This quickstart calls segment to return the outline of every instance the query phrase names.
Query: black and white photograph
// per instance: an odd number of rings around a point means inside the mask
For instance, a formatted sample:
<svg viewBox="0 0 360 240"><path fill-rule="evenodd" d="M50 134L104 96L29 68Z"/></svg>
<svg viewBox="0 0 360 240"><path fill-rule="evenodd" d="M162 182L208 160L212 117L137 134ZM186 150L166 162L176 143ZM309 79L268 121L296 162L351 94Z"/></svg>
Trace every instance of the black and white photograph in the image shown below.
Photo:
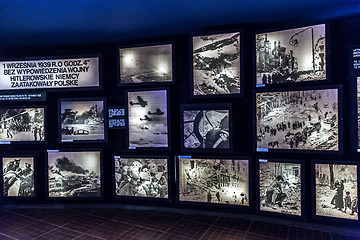
<svg viewBox="0 0 360 240"><path fill-rule="evenodd" d="M61 142L70 141L105 141L104 100L86 100L76 101L60 100L60 107L61 137Z"/></svg>
<svg viewBox="0 0 360 240"><path fill-rule="evenodd" d="M357 172L357 165L337 164L315 164L316 205L316 216L322 216L346 219L358 220L358 195Z"/></svg>
<svg viewBox="0 0 360 240"><path fill-rule="evenodd" d="M240 94L240 32L236 32L234 33L227 33L212 35L199 36L193 37L193 93L196 97L200 95Z"/></svg>
<svg viewBox="0 0 360 240"><path fill-rule="evenodd" d="M256 93L256 108L257 148L274 149L309 150L339 151L339 134L338 127L339 123L338 98L338 89L319 89L317 90L292 91Z"/></svg>
<svg viewBox="0 0 360 240"><path fill-rule="evenodd" d="M179 200L184 201L210 203L249 206L249 160L232 159L183 158L179 157Z"/></svg>
<svg viewBox="0 0 360 240"><path fill-rule="evenodd" d="M167 158L155 158L133 157L124 157L114 156L115 172L115 194L118 196L138 197L161 198L168 198L168 175Z"/></svg>
<svg viewBox="0 0 360 240"><path fill-rule="evenodd" d="M183 110L183 144L184 148L189 149L230 149L230 142L231 138L230 127L230 113L229 109L216 109L212 110Z"/></svg>
<svg viewBox="0 0 360 240"><path fill-rule="evenodd" d="M168 148L168 123L167 100L167 90L154 90L152 91L142 91L128 92L128 110L129 142L129 149L138 148Z"/></svg>
<svg viewBox="0 0 360 240"><path fill-rule="evenodd" d="M45 142L45 136L46 138L45 130L45 108L41 107L37 108L33 107L28 107L24 108L5 108L0 109L0 141L10 141L8 142L17 141L41 142Z"/></svg>
<svg viewBox="0 0 360 240"><path fill-rule="evenodd" d="M301 194L301 164L297 163L274 162L262 161L259 164L259 194L260 198L259 202L261 211L273 212L278 213L301 216L302 203Z"/></svg>
<svg viewBox="0 0 360 240"><path fill-rule="evenodd" d="M267 85L271 84L326 80L326 63L325 32L325 24L316 25L266 33L256 34L256 85Z"/></svg>
<svg viewBox="0 0 360 240"><path fill-rule="evenodd" d="M22 157L3 157L2 161L3 171L3 197L31 197L35 196L34 187L34 157Z"/></svg>
<svg viewBox="0 0 360 240"><path fill-rule="evenodd" d="M360 148L360 77L357 77L357 117L358 127L357 144L359 150Z"/></svg>
<svg viewBox="0 0 360 240"><path fill-rule="evenodd" d="M173 81L172 58L172 44L166 44L164 45L144 46L142 47L126 48L119 49L120 65L120 83L125 84L133 84L156 83L165 83Z"/></svg>
<svg viewBox="0 0 360 240"><path fill-rule="evenodd" d="M101 167L100 163L101 159L101 155L100 151L63 152L59 151L60 152L48 152L48 196L58 198L86 198L101 197Z"/></svg>

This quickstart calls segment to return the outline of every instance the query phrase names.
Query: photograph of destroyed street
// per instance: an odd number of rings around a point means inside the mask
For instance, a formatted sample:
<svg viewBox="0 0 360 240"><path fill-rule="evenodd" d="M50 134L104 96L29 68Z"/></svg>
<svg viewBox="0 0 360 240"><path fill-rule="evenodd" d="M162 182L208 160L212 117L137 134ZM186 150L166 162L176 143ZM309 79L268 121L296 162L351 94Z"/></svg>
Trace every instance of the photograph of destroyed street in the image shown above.
<svg viewBox="0 0 360 240"><path fill-rule="evenodd" d="M104 101L99 100L97 101L87 101L61 101L61 141L66 141L70 140L77 141L101 141L105 140L104 112Z"/></svg>
<svg viewBox="0 0 360 240"><path fill-rule="evenodd" d="M315 164L315 173L316 195L316 215L321 216L358 220L358 196L357 173L357 165L333 164Z"/></svg>
<svg viewBox="0 0 360 240"><path fill-rule="evenodd" d="M301 216L301 210L302 206L301 197L301 164L292 163L262 161L259 164L259 186L260 206L260 210L263 211L273 212Z"/></svg>
<svg viewBox="0 0 360 240"><path fill-rule="evenodd" d="M325 36L325 24L316 25L280 31L266 33L256 34L256 85L285 83L312 81L326 80L326 59Z"/></svg>
<svg viewBox="0 0 360 240"><path fill-rule="evenodd" d="M114 156L115 172L115 192L117 196L143 197L160 198L168 198L168 182L167 159L147 158L125 158Z"/></svg>
<svg viewBox="0 0 360 240"><path fill-rule="evenodd" d="M179 156L179 200L184 201L210 203L249 206L249 164L248 160L202 159L196 159L180 158Z"/></svg>
<svg viewBox="0 0 360 240"><path fill-rule="evenodd" d="M320 89L318 90L293 91L256 93L257 148L280 149L313 150L339 151L338 112L338 89Z"/></svg>
<svg viewBox="0 0 360 240"><path fill-rule="evenodd" d="M44 142L46 135L45 132L44 120L45 108L38 108L28 107L26 108L16 108L0 109L0 141L21 141Z"/></svg>
<svg viewBox="0 0 360 240"><path fill-rule="evenodd" d="M154 83L159 83L170 82L173 80L172 61L172 44L165 44L167 45L146 46L142 47L130 48L119 49L120 65L120 82L129 84Z"/></svg>
<svg viewBox="0 0 360 240"><path fill-rule="evenodd" d="M198 95L234 94L240 94L240 32L236 33L228 33L213 35L201 36L193 37L193 94Z"/></svg>
<svg viewBox="0 0 360 240"><path fill-rule="evenodd" d="M101 160L100 151L86 151L81 152L48 152L48 193L49 197L80 197L82 198L101 197L101 189L100 162Z"/></svg>

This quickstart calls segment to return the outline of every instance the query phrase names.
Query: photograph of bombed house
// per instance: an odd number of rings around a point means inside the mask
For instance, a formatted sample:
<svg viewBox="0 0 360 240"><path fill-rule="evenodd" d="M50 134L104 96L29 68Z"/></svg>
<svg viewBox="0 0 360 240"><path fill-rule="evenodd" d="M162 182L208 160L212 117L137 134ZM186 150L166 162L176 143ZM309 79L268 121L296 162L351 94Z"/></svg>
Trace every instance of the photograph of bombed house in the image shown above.
<svg viewBox="0 0 360 240"><path fill-rule="evenodd" d="M263 161L259 161L259 196L260 210L264 211L287 214L301 216L302 201L301 200L301 164L297 163L292 163Z"/></svg>
<svg viewBox="0 0 360 240"><path fill-rule="evenodd" d="M230 149L230 142L231 138L230 129L230 122L229 118L230 112L229 110L220 109L218 110L183 110L183 144L184 148L189 149Z"/></svg>
<svg viewBox="0 0 360 240"><path fill-rule="evenodd" d="M168 123L167 100L167 90L155 90L153 91L144 91L128 92L128 110L129 142L129 148L168 148Z"/></svg>
<svg viewBox="0 0 360 240"><path fill-rule="evenodd" d="M257 148L280 149L305 150L314 150L339 151L338 122L338 89L319 89L317 90L293 91L256 93L256 106Z"/></svg>
<svg viewBox="0 0 360 240"><path fill-rule="evenodd" d="M116 156L114 157L115 171L115 194L118 196L140 197L163 198L168 198L168 179L167 158L129 158Z"/></svg>
<svg viewBox="0 0 360 240"><path fill-rule="evenodd" d="M45 142L45 116L45 108L40 108L28 107L26 108L14 108L0 109L0 141L24 141Z"/></svg>
<svg viewBox="0 0 360 240"><path fill-rule="evenodd" d="M104 101L100 100L93 101L89 100L75 101L61 100L60 103L61 140L62 141L103 141L105 140Z"/></svg>
<svg viewBox="0 0 360 240"><path fill-rule="evenodd" d="M249 206L249 160L227 159L202 159L180 158L179 156L179 200L182 201L198 202L236 205Z"/></svg>
<svg viewBox="0 0 360 240"><path fill-rule="evenodd" d="M357 173L357 165L333 164L315 164L315 174L316 196L316 216L323 216L340 218L358 220L358 196Z"/></svg>
<svg viewBox="0 0 360 240"><path fill-rule="evenodd" d="M170 82L173 80L172 61L172 44L167 44L165 45L148 46L129 48L119 49L120 65L120 83L132 84L151 83L161 83Z"/></svg>
<svg viewBox="0 0 360 240"><path fill-rule="evenodd" d="M32 197L35 195L34 192L34 157L4 157L2 162L3 170L3 196L6 197L10 196L21 197Z"/></svg>
<svg viewBox="0 0 360 240"><path fill-rule="evenodd" d="M82 152L48 152L48 196L51 197L86 197L101 197L101 175L100 177L101 168L100 163L101 159L101 155L100 151L86 151Z"/></svg>
<svg viewBox="0 0 360 240"><path fill-rule="evenodd" d="M310 26L280 31L256 34L256 85L269 84L311 81L326 80L326 62L325 39L325 24Z"/></svg>
<svg viewBox="0 0 360 240"><path fill-rule="evenodd" d="M240 94L240 32L235 33L228 33L193 37L193 94L196 95L236 94Z"/></svg>

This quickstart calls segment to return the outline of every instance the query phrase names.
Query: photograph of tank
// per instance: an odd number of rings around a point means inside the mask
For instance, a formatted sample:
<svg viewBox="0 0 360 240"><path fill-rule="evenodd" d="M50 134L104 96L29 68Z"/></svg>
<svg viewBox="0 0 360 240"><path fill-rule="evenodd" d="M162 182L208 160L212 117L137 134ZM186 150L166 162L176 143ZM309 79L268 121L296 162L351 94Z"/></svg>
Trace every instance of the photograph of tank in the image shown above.
<svg viewBox="0 0 360 240"><path fill-rule="evenodd" d="M358 220L358 195L357 172L357 165L333 164L315 164L315 174L316 196L316 216L323 216L347 219Z"/></svg>
<svg viewBox="0 0 360 240"><path fill-rule="evenodd" d="M142 157L130 158L116 156L114 157L115 171L115 194L118 196L141 197L162 198L168 198L168 181L167 158L146 158Z"/></svg>
<svg viewBox="0 0 360 240"><path fill-rule="evenodd" d="M312 81L326 80L326 65L325 30L325 24L316 25L292 29L287 30L256 34L256 85L285 83Z"/></svg>
<svg viewBox="0 0 360 240"><path fill-rule="evenodd" d="M239 31L234 33L228 33L193 37L193 95L208 95L231 94L240 94L240 35Z"/></svg>
<svg viewBox="0 0 360 240"><path fill-rule="evenodd" d="M61 124L61 141L105 141L104 101L100 100L87 100L75 101L61 100L60 120Z"/></svg>
<svg viewBox="0 0 360 240"><path fill-rule="evenodd" d="M45 117L45 109L43 108L26 107L26 108L5 108L0 109L0 141L22 141L41 142L45 142L45 136L46 138L44 121Z"/></svg>
<svg viewBox="0 0 360 240"><path fill-rule="evenodd" d="M101 168L100 163L101 159L101 155L100 151L63 152L48 152L48 197L73 198L84 198L101 197Z"/></svg>
<svg viewBox="0 0 360 240"><path fill-rule="evenodd" d="M302 201L301 200L301 164L280 162L261 161L259 164L259 194L260 210L264 211L287 214L301 216Z"/></svg>
<svg viewBox="0 0 360 240"><path fill-rule="evenodd" d="M168 127L167 96L167 90L154 90L152 91L142 91L128 92L128 115L129 137L129 148L168 148Z"/></svg>
<svg viewBox="0 0 360 240"><path fill-rule="evenodd" d="M31 197L35 196L34 191L34 157L4 157L2 162L3 170L3 196L6 197L10 196L13 197Z"/></svg>
<svg viewBox="0 0 360 240"><path fill-rule="evenodd" d="M198 202L236 205L249 206L249 160L231 159L217 159L183 158L179 157L179 200L182 201Z"/></svg>
<svg viewBox="0 0 360 240"><path fill-rule="evenodd" d="M203 149L230 149L230 132L229 109L220 109L218 110L183 110L183 144L185 148L190 149L194 149L198 148Z"/></svg>
<svg viewBox="0 0 360 240"><path fill-rule="evenodd" d="M256 106L257 148L276 149L309 150L339 151L338 112L338 89L319 89L317 90L292 91L256 93Z"/></svg>
<svg viewBox="0 0 360 240"><path fill-rule="evenodd" d="M172 60L172 44L165 44L167 45L145 46L141 47L127 48L119 49L120 65L120 82L130 84L153 83L164 83L173 81Z"/></svg>

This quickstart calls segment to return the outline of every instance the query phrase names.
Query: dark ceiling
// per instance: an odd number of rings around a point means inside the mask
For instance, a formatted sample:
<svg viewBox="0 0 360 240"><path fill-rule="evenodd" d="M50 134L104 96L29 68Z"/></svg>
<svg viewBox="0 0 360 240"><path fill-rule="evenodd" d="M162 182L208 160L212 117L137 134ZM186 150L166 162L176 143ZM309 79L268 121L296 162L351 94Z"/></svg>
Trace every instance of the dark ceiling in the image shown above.
<svg viewBox="0 0 360 240"><path fill-rule="evenodd" d="M261 0L154 0L8 0L0 0L0 50L19 48L27 48L37 46L59 46L63 47L77 45L117 43L137 39L159 37L177 34L189 34L198 32L205 28L227 26L239 26L249 24L274 24L288 22L292 24L306 22L318 22L335 18L353 15L360 13L360 0Z"/></svg>

